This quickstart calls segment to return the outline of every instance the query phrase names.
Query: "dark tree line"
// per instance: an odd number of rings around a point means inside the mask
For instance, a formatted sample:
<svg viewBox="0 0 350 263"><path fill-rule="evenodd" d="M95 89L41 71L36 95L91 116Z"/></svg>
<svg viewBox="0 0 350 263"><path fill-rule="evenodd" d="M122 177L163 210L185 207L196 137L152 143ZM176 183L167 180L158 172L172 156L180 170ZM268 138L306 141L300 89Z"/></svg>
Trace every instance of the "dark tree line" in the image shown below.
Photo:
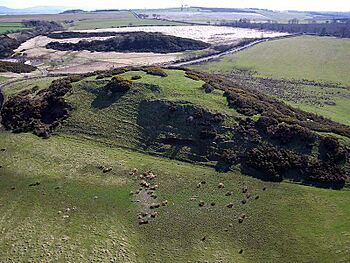
<svg viewBox="0 0 350 263"><path fill-rule="evenodd" d="M0 58L6 58L12 55L14 49L18 48L21 44L30 39L37 36L41 35L45 35L51 32L59 30L64 30L61 24L54 22L43 21L31 20L23 22L28 29L16 33L5 35L0 35Z"/></svg>
<svg viewBox="0 0 350 263"><path fill-rule="evenodd" d="M342 22L322 23L314 23L302 24L295 21L291 21L288 24L272 22L266 23L252 23L246 19L240 19L242 20L222 24L222 25L229 26L244 28L258 29L292 33L300 33L317 35L322 36L332 36L344 38L350 38L350 19L346 20L342 20Z"/></svg>
<svg viewBox="0 0 350 263"><path fill-rule="evenodd" d="M126 32L124 33L119 33L114 37L104 40L98 40L88 41L82 40L77 43L71 43L51 42L45 47L52 49L63 51L69 51L71 50L76 51L87 50L93 52L95 51L100 52L153 52L162 53L179 52L187 50L198 50L208 48L210 45L201 41L161 34L162 33L134 32ZM69 35L75 36L75 34L88 36L90 33L73 33L63 32L61 37L63 38ZM53 35L58 38L60 37L59 33ZM93 36L100 34L98 33L92 33ZM106 32L107 35L112 33Z"/></svg>

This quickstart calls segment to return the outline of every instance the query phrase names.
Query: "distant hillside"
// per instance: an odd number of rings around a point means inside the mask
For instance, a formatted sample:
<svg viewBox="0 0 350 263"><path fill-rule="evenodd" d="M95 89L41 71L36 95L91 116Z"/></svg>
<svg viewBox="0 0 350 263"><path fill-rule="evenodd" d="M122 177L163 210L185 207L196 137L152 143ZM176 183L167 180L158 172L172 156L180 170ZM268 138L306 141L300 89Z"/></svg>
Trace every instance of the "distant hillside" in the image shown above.
<svg viewBox="0 0 350 263"><path fill-rule="evenodd" d="M21 9L14 9L3 6L0 6L0 15L13 15L32 14L55 14L60 13L70 8L65 7L55 6L39 6Z"/></svg>
<svg viewBox="0 0 350 263"><path fill-rule="evenodd" d="M71 10L66 10L61 13L62 14L69 14L82 13L87 12L81 9L69 9Z"/></svg>

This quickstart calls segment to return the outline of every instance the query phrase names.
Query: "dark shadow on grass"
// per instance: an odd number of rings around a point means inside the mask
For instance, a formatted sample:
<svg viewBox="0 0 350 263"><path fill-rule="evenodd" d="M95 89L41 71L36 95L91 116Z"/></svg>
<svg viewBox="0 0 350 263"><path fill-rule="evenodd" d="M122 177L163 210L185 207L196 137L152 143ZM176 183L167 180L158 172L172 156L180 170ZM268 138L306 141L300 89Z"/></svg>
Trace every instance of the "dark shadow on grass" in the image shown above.
<svg viewBox="0 0 350 263"><path fill-rule="evenodd" d="M91 104L91 108L99 110L107 108L111 105L119 100L125 93L123 92L119 92L112 94L107 94L109 93L102 91L104 92L100 92L92 102Z"/></svg>

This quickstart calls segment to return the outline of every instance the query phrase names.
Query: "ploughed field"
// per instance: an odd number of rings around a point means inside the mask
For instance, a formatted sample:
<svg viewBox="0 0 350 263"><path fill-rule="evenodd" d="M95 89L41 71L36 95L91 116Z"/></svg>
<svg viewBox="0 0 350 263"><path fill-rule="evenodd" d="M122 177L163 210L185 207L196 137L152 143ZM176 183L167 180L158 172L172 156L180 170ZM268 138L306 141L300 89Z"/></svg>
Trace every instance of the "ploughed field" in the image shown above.
<svg viewBox="0 0 350 263"><path fill-rule="evenodd" d="M42 261L181 262L215 261L230 262L329 262L349 260L350 213L349 202L349 127L293 108L268 96L237 86L229 79L187 70L143 67L119 69L64 78L29 80L3 87L8 98L1 112L3 126L7 131L0 132L0 209L2 216L0 223L0 261Z"/></svg>

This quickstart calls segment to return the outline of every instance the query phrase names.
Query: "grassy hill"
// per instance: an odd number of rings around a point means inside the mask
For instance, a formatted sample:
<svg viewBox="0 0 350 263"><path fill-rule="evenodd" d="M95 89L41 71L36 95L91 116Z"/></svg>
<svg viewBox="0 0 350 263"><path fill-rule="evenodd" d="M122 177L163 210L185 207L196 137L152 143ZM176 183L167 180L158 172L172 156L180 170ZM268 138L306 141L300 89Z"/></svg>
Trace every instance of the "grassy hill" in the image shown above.
<svg viewBox="0 0 350 263"><path fill-rule="evenodd" d="M350 66L348 62L350 58L350 40L346 39L339 39L327 37L319 37L304 36L274 41L263 43L238 53L225 56L221 59L192 67L205 71L230 75L237 79L242 79L242 85L249 86L254 86L258 89L283 100L297 107L307 111L314 112L342 123L349 125L349 120L345 113L350 111L349 94L350 78L348 73L350 70Z"/></svg>
<svg viewBox="0 0 350 263"><path fill-rule="evenodd" d="M75 262L79 261L144 262L329 262L350 260L348 251L350 230L350 193L348 187L338 190L303 185L286 178L280 182L264 181L241 173L240 165L233 165L226 173L215 168L216 158L202 151L210 141L211 152L218 152L223 146L221 140L248 148L252 145L241 144L232 131L232 127L251 139L247 132L256 129L251 120L258 121L268 108L255 115L254 110L267 106L288 116L288 107L260 96L261 106L250 91L227 86L230 82L203 74L177 69L139 68L111 71L71 78L71 82L58 81L51 83L52 79L27 80L4 88L10 102L16 105L14 119L24 121L10 125L23 125L30 133L0 132L0 234L0 261L38 261ZM313 127L303 114L295 110L296 116L305 129L327 128L331 123L336 132L343 133L342 126L315 118ZM31 134L32 129L45 129L52 135L45 139ZM300 153L301 149L290 144L283 146L266 138L265 142ZM247 99L245 107L234 104L229 94ZM324 140L318 136L312 148L315 157ZM22 106L34 113L28 124L21 110ZM58 116L58 125L44 118L48 111ZM60 115L60 108L70 105L69 115ZM213 139L209 127L217 129L218 140ZM47 108L47 100L57 108ZM200 145L191 144L192 140L201 141ZM346 134L337 136L347 140ZM5 113L11 108L5 106ZM253 100L255 106L248 105Z"/></svg>

